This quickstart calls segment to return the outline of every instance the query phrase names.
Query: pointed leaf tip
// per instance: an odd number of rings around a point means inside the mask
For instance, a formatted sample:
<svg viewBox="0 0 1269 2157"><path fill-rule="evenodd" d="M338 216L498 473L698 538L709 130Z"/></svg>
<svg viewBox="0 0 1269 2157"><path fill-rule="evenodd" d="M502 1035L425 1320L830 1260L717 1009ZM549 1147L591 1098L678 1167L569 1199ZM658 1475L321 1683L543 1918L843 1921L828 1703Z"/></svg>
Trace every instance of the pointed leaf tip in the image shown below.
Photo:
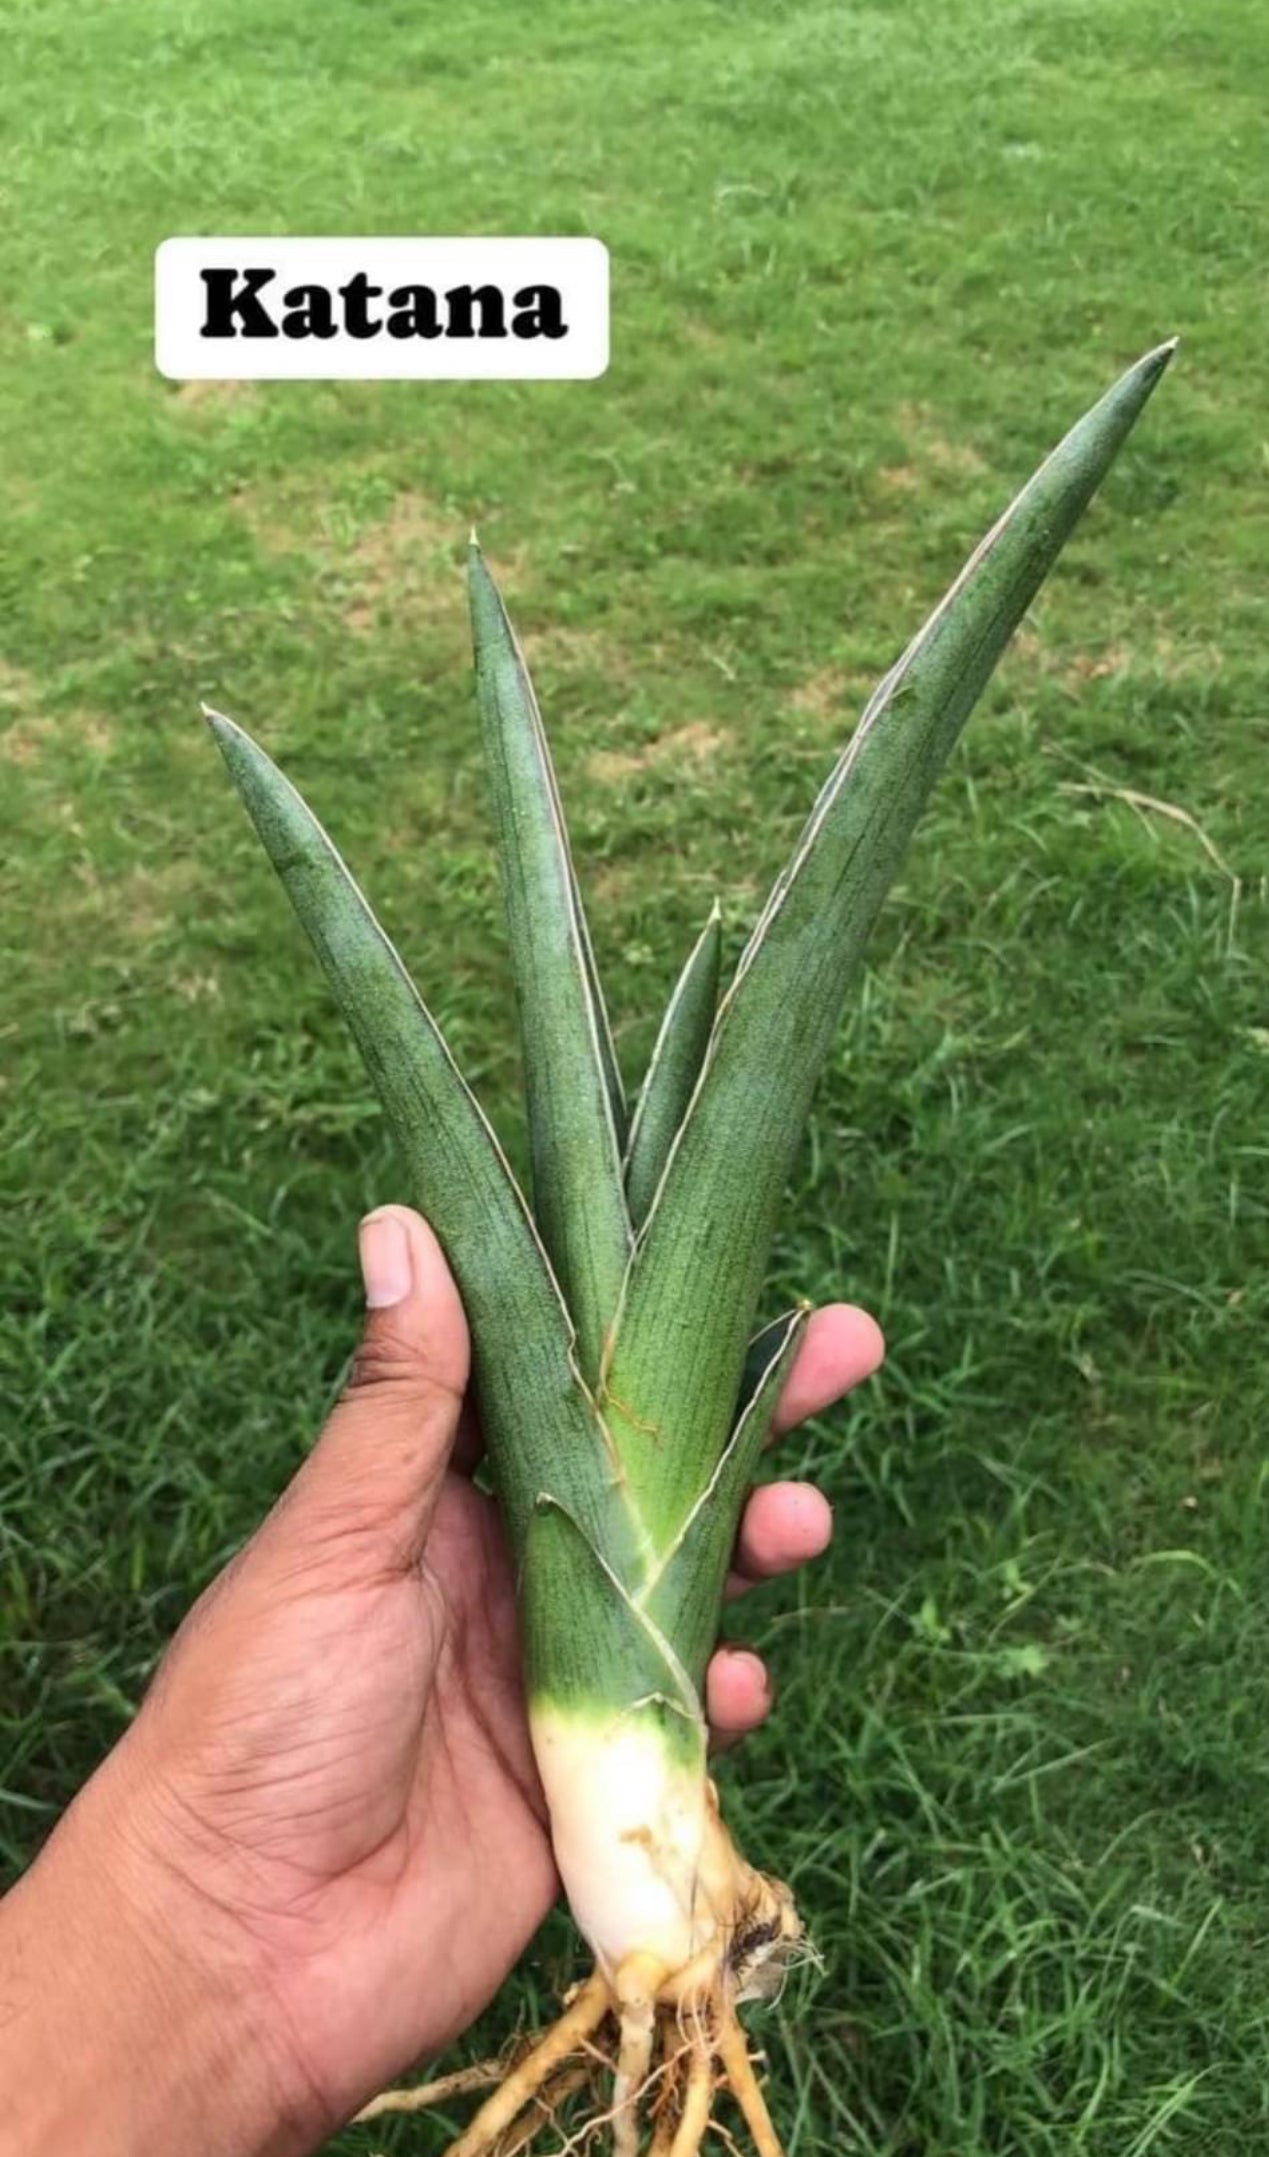
<svg viewBox="0 0 1269 2157"><path fill-rule="evenodd" d="M993 526L880 685L819 796L785 871L779 876L717 1014L705 1068L643 1223L609 1370L610 1394L635 1406L643 1429L673 1428L686 1455L694 1433L712 1428L720 1395L739 1391L748 1315L757 1304L776 1216L810 1103L871 926L898 868L920 811L999 656L1174 355L1171 339L1138 359L1068 431ZM621 1448L629 1474L638 1437L634 1432Z"/></svg>
<svg viewBox="0 0 1269 2157"><path fill-rule="evenodd" d="M1179 346L1179 338L1174 335L1145 353L1128 372L1128 379L1137 378L1144 394L1148 394L1154 387L1170 363Z"/></svg>
<svg viewBox="0 0 1269 2157"><path fill-rule="evenodd" d="M204 702L200 707L201 715L219 751L233 774L236 764L249 763L253 757L260 758L263 754L242 727L232 719Z"/></svg>
<svg viewBox="0 0 1269 2157"><path fill-rule="evenodd" d="M320 823L266 753L234 722L208 711L230 774L344 1014L397 1139L405 1172L404 1195L427 1216L451 1261L476 1338L498 1346L481 1364L482 1422L513 1536L521 1544L533 1491L545 1483L585 1508L585 1469L596 1449L594 1414L573 1381L572 1326L515 1180L489 1125L390 942Z"/></svg>
<svg viewBox="0 0 1269 2157"><path fill-rule="evenodd" d="M598 1372L629 1255L630 1227L621 1175L621 1148L625 1133L624 1099L550 756L528 671L494 579L477 551L471 551L468 582L477 687L502 865L502 877L523 1047L537 1222L576 1324L581 1365L587 1377Z"/></svg>

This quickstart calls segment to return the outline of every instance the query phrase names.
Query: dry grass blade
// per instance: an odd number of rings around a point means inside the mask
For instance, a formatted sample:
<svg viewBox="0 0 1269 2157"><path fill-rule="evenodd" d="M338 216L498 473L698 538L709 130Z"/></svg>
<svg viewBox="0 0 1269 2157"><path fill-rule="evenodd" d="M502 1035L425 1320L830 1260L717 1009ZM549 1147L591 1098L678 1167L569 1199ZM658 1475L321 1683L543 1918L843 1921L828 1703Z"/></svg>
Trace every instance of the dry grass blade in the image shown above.
<svg viewBox="0 0 1269 2157"><path fill-rule="evenodd" d="M1230 883L1229 914L1226 935L1226 949L1232 949L1243 885L1240 876L1234 871L1198 819L1182 805L1126 786L1096 781L1063 781L1059 790L1068 795L1120 802L1144 817L1158 815L1188 830L1195 838L1213 865Z"/></svg>

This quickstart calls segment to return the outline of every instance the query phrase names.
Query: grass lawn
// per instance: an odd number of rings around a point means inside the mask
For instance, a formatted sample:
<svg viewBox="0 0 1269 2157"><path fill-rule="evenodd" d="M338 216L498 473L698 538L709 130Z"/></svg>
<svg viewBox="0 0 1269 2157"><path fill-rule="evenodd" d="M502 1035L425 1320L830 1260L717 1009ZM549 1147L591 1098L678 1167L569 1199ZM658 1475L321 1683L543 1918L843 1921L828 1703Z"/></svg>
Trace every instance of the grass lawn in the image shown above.
<svg viewBox="0 0 1269 2157"><path fill-rule="evenodd" d="M861 699L1018 481L1125 361L1175 329L1184 350L971 726L893 902L819 1106L778 1250L776 1293L848 1294L879 1312L891 1343L886 1374L788 1452L833 1494L839 1531L829 1559L732 1615L774 1664L782 1712L723 1777L750 1855L791 1879L823 1954L762 2025L794 2157L1130 2157L1251 2151L1269 2132L1269 1570L1263 1485L1269 1398L1269 750L1264 255L1269 29L1255 0L917 0L913 6L551 0L536 9L300 0L15 0L0 98L0 652L5 1230L0 1458L0 1857L16 1869L132 1712L177 1618L293 1470L356 1338L355 1219L398 1188L376 1105L196 714L206 696L261 734L344 843L518 1158L514 1033L472 704L460 564L473 519L516 610L551 726L623 1061L637 1075L673 972L717 891L734 951ZM613 367L582 385L175 387L151 369L150 252L170 232L597 232L613 252ZM570 1971L570 1932L554 1919L474 2045L535 2010ZM345 2135L340 2152L439 2150L441 2124Z"/></svg>

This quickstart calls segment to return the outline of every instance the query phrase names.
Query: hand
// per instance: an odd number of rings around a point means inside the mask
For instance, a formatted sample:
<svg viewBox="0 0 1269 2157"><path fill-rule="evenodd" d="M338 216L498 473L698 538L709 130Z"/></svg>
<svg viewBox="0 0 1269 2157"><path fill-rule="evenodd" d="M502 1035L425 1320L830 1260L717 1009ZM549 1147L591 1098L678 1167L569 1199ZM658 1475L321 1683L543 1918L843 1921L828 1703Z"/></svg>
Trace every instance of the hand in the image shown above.
<svg viewBox="0 0 1269 2157"><path fill-rule="evenodd" d="M220 2002L221 2050L246 2046L258 2064L251 2095L236 2106L241 2125L213 2140L204 2093L181 2135L173 2092L165 2095L166 2146L232 2152L310 2147L414 2061L447 2045L486 2004L554 1900L558 1885L523 1710L510 1568L495 1506L469 1479L479 1449L466 1398L470 1348L460 1300L435 1238L417 1214L390 1206L362 1225L368 1317L351 1381L313 1451L260 1529L189 1613L131 1730L85 1791L16 1896L76 1879L91 1901L90 1873L109 1867L115 1900L112 1929L139 1934L173 2001L188 1987ZM883 1350L876 1324L847 1305L814 1316L776 1418L781 1429L822 1408L877 1367ZM813 1487L770 1484L751 1498L738 1540L733 1590L813 1557L829 1540L831 1511ZM709 1668L706 1705L717 1737L729 1740L758 1724L770 1704L765 1670L750 1652L720 1649ZM148 2142L107 2139L98 2110L92 2149L141 2150ZM96 1980L107 1984L108 1944Z"/></svg>

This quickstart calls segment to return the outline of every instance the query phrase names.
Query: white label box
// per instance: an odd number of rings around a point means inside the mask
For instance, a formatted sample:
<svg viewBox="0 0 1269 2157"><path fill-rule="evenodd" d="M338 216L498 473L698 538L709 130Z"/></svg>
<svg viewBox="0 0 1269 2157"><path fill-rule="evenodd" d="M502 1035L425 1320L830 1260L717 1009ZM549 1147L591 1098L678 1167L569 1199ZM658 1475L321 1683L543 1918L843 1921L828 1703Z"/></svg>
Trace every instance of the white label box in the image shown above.
<svg viewBox="0 0 1269 2157"><path fill-rule="evenodd" d="M591 379L604 374L609 358L609 256L602 242L590 237L179 237L162 241L155 254L155 357L159 373L173 380L474 380Z"/></svg>

